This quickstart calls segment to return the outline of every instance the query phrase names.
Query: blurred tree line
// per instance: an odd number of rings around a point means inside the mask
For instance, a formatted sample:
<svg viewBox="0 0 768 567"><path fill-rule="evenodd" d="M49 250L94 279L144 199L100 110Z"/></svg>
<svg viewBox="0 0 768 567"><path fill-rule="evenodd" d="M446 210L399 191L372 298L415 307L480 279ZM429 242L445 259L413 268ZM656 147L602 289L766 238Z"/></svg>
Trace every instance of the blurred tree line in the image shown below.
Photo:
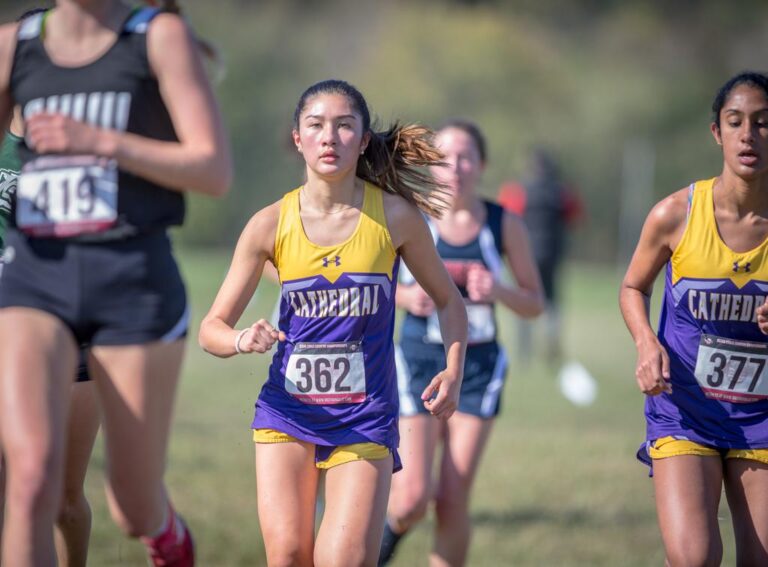
<svg viewBox="0 0 768 567"><path fill-rule="evenodd" d="M569 180L580 190L588 211L588 224L573 238L572 255L582 259L613 262L616 252L623 163L626 145L640 139L655 151L651 199L655 200L695 180L719 174L722 159L709 133L711 102L718 87L733 74L744 69L765 70L764 55L768 50L768 4L759 0L691 0L631 2L616 0L332 0L324 1L182 0L181 5L197 33L218 45L226 64L226 75L216 88L233 143L237 175L231 195L221 202L190 196L188 224L176 235L186 245L231 245L252 213L302 182L302 164L290 142L291 119L298 96L308 85L325 78L343 78L359 87L384 126L394 119L437 125L447 118L459 116L477 121L488 136L490 159L485 177L485 194L493 197L502 181L518 177L525 150L532 145L548 145L559 158ZM11 21L23 7L40 3L0 0L2 21ZM637 216L644 217L649 207L640 205Z"/></svg>

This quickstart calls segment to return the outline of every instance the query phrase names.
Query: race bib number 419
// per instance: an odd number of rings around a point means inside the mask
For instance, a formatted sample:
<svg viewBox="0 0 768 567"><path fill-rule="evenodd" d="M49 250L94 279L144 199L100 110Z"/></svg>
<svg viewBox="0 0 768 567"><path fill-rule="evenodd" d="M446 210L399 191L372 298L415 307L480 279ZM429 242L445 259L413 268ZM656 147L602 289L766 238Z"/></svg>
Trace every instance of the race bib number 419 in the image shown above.
<svg viewBox="0 0 768 567"><path fill-rule="evenodd" d="M342 343L297 343L287 363L285 385L287 392L303 402L309 404L325 405L364 402L366 395L366 385L364 359L361 341Z"/></svg>
<svg viewBox="0 0 768 567"><path fill-rule="evenodd" d="M16 220L18 227L27 234L40 237L67 237L102 231L114 225L117 217L118 173L116 161L94 156L42 156L25 165L18 180Z"/></svg>
<svg viewBox="0 0 768 567"><path fill-rule="evenodd" d="M768 372L766 368L768 360L768 343L762 343L730 339L709 335L702 335L699 346L695 371L696 379L707 397L736 403L748 403L768 398Z"/></svg>

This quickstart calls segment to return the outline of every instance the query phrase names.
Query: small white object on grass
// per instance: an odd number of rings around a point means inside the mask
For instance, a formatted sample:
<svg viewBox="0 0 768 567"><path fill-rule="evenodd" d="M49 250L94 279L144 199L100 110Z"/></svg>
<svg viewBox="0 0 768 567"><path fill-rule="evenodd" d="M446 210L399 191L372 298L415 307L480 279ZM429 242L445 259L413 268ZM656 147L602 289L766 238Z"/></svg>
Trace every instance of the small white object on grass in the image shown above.
<svg viewBox="0 0 768 567"><path fill-rule="evenodd" d="M595 379L581 363L574 361L570 361L562 366L559 372L558 379L560 390L564 397L576 406L589 406L595 401L598 391L597 383Z"/></svg>

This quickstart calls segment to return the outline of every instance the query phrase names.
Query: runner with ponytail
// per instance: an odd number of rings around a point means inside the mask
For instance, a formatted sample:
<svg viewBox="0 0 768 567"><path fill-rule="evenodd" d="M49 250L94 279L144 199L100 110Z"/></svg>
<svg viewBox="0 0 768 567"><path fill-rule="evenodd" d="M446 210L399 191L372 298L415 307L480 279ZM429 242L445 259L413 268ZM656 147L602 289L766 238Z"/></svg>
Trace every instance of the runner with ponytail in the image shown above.
<svg viewBox="0 0 768 567"><path fill-rule="evenodd" d="M463 367L467 322L462 299L439 258L422 213L440 213L442 188L420 168L441 162L442 155L432 144L432 132L419 126L394 126L382 132L373 131L366 101L358 90L344 81L330 80L315 84L301 95L294 114L293 141L306 162L306 182L252 217L238 240L230 270L200 330L200 344L209 352L219 357L266 352L276 347L265 385L257 401L252 427L255 444L259 517L269 565L375 565L379 551L392 472L400 469L398 449L398 402L393 343L395 292L401 257L434 302L445 341L446 363L421 393L424 406L434 416L447 420L457 407ZM277 268L282 289L278 327L263 319L235 328L257 286L267 259ZM325 476L325 509L317 536L314 522L321 470Z"/></svg>

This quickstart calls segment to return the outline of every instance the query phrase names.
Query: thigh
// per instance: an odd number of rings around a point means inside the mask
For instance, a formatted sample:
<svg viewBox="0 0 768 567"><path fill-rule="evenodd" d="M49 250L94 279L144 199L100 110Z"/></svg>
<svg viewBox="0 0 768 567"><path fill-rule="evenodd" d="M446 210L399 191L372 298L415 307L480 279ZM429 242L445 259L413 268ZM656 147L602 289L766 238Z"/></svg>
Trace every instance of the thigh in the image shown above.
<svg viewBox="0 0 768 567"><path fill-rule="evenodd" d="M720 456L682 455L654 460L653 467L656 504L660 528L668 559L674 566L679 560L691 561L695 564L718 558L723 554L717 517L723 481L723 466Z"/></svg>
<svg viewBox="0 0 768 567"><path fill-rule="evenodd" d="M727 459L725 465L725 481L726 493L731 512L737 547L737 561L739 565L768 565L768 464L752 460L738 458L736 459Z"/></svg>
<svg viewBox="0 0 768 567"><path fill-rule="evenodd" d="M120 346L93 346L90 351L89 370L95 382L101 407L106 444L110 482L114 491L127 490L134 493L142 493L148 489L157 487L165 468L165 460L175 395L184 349L183 340L170 343L155 342L142 345Z"/></svg>
<svg viewBox="0 0 768 567"><path fill-rule="evenodd" d="M83 486L92 450L99 427L99 413L96 388L92 381L74 383L72 387L71 400L71 406L67 436L67 447L65 459L65 467L64 482L65 494L80 494L83 490Z"/></svg>
<svg viewBox="0 0 768 567"><path fill-rule="evenodd" d="M297 565L312 565L315 511L319 473L315 465L315 448L312 444L299 441L274 443L255 443L255 464L257 487L257 499L259 520L269 563L283 563L277 559L295 558Z"/></svg>
<svg viewBox="0 0 768 567"><path fill-rule="evenodd" d="M75 372L76 356L75 342L68 328L56 317L36 309L13 307L0 310L0 420L3 449L10 468L16 460L24 456L45 459L63 454L64 434L69 404L69 389Z"/></svg>
<svg viewBox="0 0 768 567"><path fill-rule="evenodd" d="M384 527L387 503L392 475L393 461L391 456L385 459L368 461L363 460L350 462L327 470L325 478L325 510L317 538L314 557L316 565L376 565Z"/></svg>
<svg viewBox="0 0 768 567"><path fill-rule="evenodd" d="M444 438L444 448L440 468L440 474L438 486L438 499L443 500L452 500L467 501L474 478L493 426L494 419L483 419L473 415L456 412L446 423Z"/></svg>

